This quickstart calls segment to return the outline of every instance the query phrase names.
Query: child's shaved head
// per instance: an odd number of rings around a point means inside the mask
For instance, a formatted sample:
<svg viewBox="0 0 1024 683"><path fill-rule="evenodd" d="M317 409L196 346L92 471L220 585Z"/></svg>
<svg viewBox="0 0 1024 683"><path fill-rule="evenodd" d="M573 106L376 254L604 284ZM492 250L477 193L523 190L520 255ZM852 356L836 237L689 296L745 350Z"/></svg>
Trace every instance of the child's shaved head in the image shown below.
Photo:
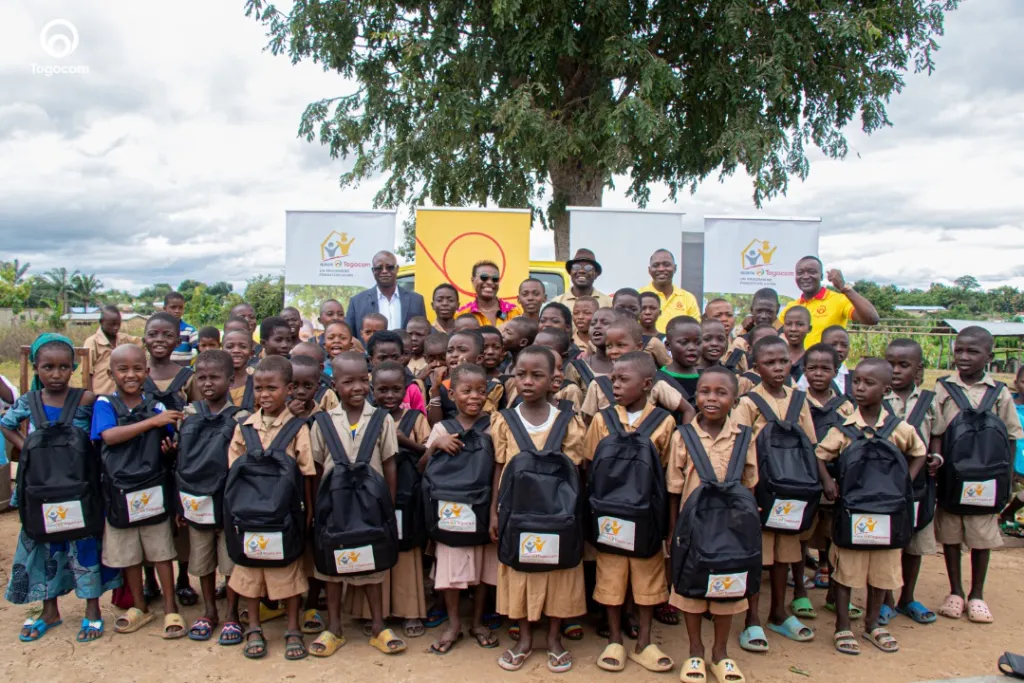
<svg viewBox="0 0 1024 683"><path fill-rule="evenodd" d="M657 373L657 367L653 358L649 353L642 351L632 351L624 354L613 363L616 365L628 365L636 369L641 376L645 378L653 379ZM635 324L639 327L638 323L631 321Z"/></svg>
<svg viewBox="0 0 1024 683"><path fill-rule="evenodd" d="M623 330L637 345L641 345L643 340L643 332L642 328L637 320L625 316L621 316L609 325L608 330Z"/></svg>

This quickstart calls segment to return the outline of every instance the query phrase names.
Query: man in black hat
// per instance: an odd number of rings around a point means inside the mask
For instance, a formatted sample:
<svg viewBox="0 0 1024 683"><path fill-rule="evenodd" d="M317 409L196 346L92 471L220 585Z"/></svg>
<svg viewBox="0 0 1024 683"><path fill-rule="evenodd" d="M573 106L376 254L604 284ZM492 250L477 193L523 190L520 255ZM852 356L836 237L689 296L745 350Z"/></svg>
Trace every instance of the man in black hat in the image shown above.
<svg viewBox="0 0 1024 683"><path fill-rule="evenodd" d="M570 276L571 284L570 289L552 300L568 307L571 311L577 299L584 297L592 297L597 299L600 307L612 307L612 301L610 297L594 288L594 281L602 274L602 269L591 250L582 248L577 250L575 256L566 263L566 269Z"/></svg>

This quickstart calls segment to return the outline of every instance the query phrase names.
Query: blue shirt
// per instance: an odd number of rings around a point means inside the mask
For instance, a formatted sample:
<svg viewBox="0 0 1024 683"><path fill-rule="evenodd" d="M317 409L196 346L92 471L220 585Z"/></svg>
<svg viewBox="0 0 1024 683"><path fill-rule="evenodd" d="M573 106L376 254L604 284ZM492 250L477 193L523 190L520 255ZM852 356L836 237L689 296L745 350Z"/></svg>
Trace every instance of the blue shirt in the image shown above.
<svg viewBox="0 0 1024 683"><path fill-rule="evenodd" d="M118 426L116 411L106 396L101 396L96 399L93 409L91 428L91 439L98 440L102 439L102 433L107 430ZM158 413L163 412L165 408L162 403L157 402L154 406L154 412ZM173 435L175 431L173 425L167 425L168 435ZM114 395L118 395L116 391Z"/></svg>
<svg viewBox="0 0 1024 683"><path fill-rule="evenodd" d="M198 336L195 328L183 320L179 320L179 343L172 352L171 357L171 361L176 363L189 362L192 358L194 354L194 350L198 348Z"/></svg>

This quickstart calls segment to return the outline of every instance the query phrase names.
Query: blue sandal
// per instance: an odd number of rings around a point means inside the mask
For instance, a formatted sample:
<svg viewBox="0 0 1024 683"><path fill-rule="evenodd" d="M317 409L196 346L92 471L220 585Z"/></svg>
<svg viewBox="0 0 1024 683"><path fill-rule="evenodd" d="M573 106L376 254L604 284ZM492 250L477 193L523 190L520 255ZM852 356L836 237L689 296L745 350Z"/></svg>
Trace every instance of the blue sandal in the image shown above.
<svg viewBox="0 0 1024 683"><path fill-rule="evenodd" d="M448 621L449 617L445 611L437 609L432 609L428 611L427 618L423 620L424 626L428 628L434 628Z"/></svg>
<svg viewBox="0 0 1024 683"><path fill-rule="evenodd" d="M937 615L917 600L908 604L904 607L897 606L896 611L909 617L918 624L929 624L937 621Z"/></svg>
<svg viewBox="0 0 1024 683"><path fill-rule="evenodd" d="M30 631L36 631L37 635L34 637L30 635L19 634L19 640L23 642L33 642L38 640L43 637L48 630L58 627L62 624L61 618L52 623L48 624L41 618L35 620L29 619L25 621L22 628Z"/></svg>
<svg viewBox="0 0 1024 683"><path fill-rule="evenodd" d="M806 626L795 616L789 616L782 624L778 625L769 622L767 625L769 629L794 641L799 642L806 642L812 640L814 636L813 630Z"/></svg>
<svg viewBox="0 0 1024 683"><path fill-rule="evenodd" d="M101 638L104 632L104 623L102 619L98 620L90 620L84 617L81 622L81 627L76 637L77 642L82 643L92 642ZM93 634L97 634L93 637L86 637Z"/></svg>
<svg viewBox="0 0 1024 683"><path fill-rule="evenodd" d="M880 608L878 624L884 626L889 624L891 620L899 614L897 610L885 604L883 604Z"/></svg>
<svg viewBox="0 0 1024 683"><path fill-rule="evenodd" d="M741 648L747 651L760 653L769 651L768 641L765 632L761 626L751 626L744 629L739 636L739 640ZM765 643L762 645L754 644L756 640Z"/></svg>

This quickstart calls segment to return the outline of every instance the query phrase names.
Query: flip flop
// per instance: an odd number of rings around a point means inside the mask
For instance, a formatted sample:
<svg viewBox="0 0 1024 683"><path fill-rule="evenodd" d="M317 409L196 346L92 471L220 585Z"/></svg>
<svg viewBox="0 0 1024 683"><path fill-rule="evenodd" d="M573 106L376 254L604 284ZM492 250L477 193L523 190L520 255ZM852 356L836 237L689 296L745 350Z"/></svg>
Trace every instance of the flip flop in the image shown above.
<svg viewBox="0 0 1024 683"><path fill-rule="evenodd" d="M681 669L680 674L680 681L684 683L704 683L707 681L706 666L704 659L697 657L693 657L688 659Z"/></svg>
<svg viewBox="0 0 1024 683"><path fill-rule="evenodd" d="M874 645L883 652L888 653L894 653L899 651L899 646L896 640L887 629L880 627L868 632L863 633L863 637Z"/></svg>
<svg viewBox="0 0 1024 683"><path fill-rule="evenodd" d="M450 653L457 643L461 641L464 637L463 633L459 632L450 640L439 639L430 645L430 652L433 654L442 656Z"/></svg>
<svg viewBox="0 0 1024 683"><path fill-rule="evenodd" d="M982 623L984 624L993 623L994 618L988 606L984 600L978 599L970 599L967 603L969 621L976 623Z"/></svg>
<svg viewBox="0 0 1024 683"><path fill-rule="evenodd" d="M614 672L619 672L625 669L626 652L625 648L622 644L616 643L609 643L604 649L598 659L597 663L598 667L605 671Z"/></svg>
<svg viewBox="0 0 1024 683"><path fill-rule="evenodd" d="M813 639L814 635L814 631L805 625L795 616L789 616L782 624L778 625L769 622L767 625L769 629L794 641L799 642L807 642Z"/></svg>
<svg viewBox="0 0 1024 683"><path fill-rule="evenodd" d="M518 624L513 624L515 625L510 626L507 632L510 639L514 641L514 642L518 642L520 638L521 630Z"/></svg>
<svg viewBox="0 0 1024 683"><path fill-rule="evenodd" d="M36 630L37 634L35 637L19 634L19 640L23 642L33 642L38 640L43 637L48 630L58 627L63 623L61 618L52 623L48 624L41 619L33 620L29 619L24 622L22 629Z"/></svg>
<svg viewBox="0 0 1024 683"><path fill-rule="evenodd" d="M493 649L499 645L498 639L493 637L493 635L490 629L485 626L482 630L477 628L471 628L468 633L475 639L479 647L486 649Z"/></svg>
<svg viewBox="0 0 1024 683"><path fill-rule="evenodd" d="M323 631L311 644L308 649L311 656L324 658L329 657L335 653L339 648L345 645L346 641L344 636L337 636L330 631ZM315 646L321 646L323 649L318 651Z"/></svg>
<svg viewBox="0 0 1024 683"><path fill-rule="evenodd" d="M151 612L143 612L137 608L132 607L127 610L116 620L114 629L116 633L126 634L135 632L155 620L156 616ZM118 626L123 620L127 626Z"/></svg>
<svg viewBox="0 0 1024 683"><path fill-rule="evenodd" d="M569 622L562 626L562 636L572 641L578 641L583 639L584 635L583 627L579 623Z"/></svg>
<svg viewBox="0 0 1024 683"><path fill-rule="evenodd" d="M922 624L927 624L934 623L937 619L936 614L930 610L920 602L915 601L903 606L896 606L898 612L907 616L917 623Z"/></svg>
<svg viewBox="0 0 1024 683"><path fill-rule="evenodd" d="M212 632L215 626L209 618L205 617L199 617L192 625L189 629L187 634L189 639L196 641L208 641L212 636Z"/></svg>
<svg viewBox="0 0 1024 683"><path fill-rule="evenodd" d="M500 628L503 620L503 616L495 612L491 612L483 615L481 619L482 619L483 624L492 630L496 630Z"/></svg>
<svg viewBox="0 0 1024 683"><path fill-rule="evenodd" d="M185 637L188 633L184 619L177 613L165 614L162 638L166 640L173 640ZM177 628L176 631L171 629Z"/></svg>
<svg viewBox="0 0 1024 683"><path fill-rule="evenodd" d="M998 658L998 668L1004 675L1018 679L1024 679L1024 657L1010 652L1006 652Z"/></svg>
<svg viewBox="0 0 1024 683"><path fill-rule="evenodd" d="M303 612L301 628L302 633L312 635L319 634L325 631L326 626L319 612L315 609L308 609Z"/></svg>
<svg viewBox="0 0 1024 683"><path fill-rule="evenodd" d="M371 637L369 644L383 654L391 655L403 652L407 647L405 642L400 638L389 628L386 628L381 631L375 637Z"/></svg>
<svg viewBox="0 0 1024 683"><path fill-rule="evenodd" d="M267 645L263 633L262 627L250 627L245 632L243 636L245 643L243 654L246 658L253 659L259 659L265 656L267 652ZM252 634L257 637L251 639Z"/></svg>
<svg viewBox="0 0 1024 683"><path fill-rule="evenodd" d="M90 620L84 617L81 623L81 627L76 637L77 643L87 643L92 642L101 638L104 632L104 623L102 619L98 620ZM93 637L85 637L90 634L97 634Z"/></svg>
<svg viewBox="0 0 1024 683"><path fill-rule="evenodd" d="M817 615L815 610L809 598L804 597L794 599L790 604L790 607L794 615L800 618L814 619Z"/></svg>
<svg viewBox="0 0 1024 683"><path fill-rule="evenodd" d="M813 581L815 589L828 589L830 582L830 576L827 568L821 566L815 573Z"/></svg>
<svg viewBox="0 0 1024 683"><path fill-rule="evenodd" d="M720 683L746 683L745 677L734 660L727 658L716 663L712 661L710 667L712 673Z"/></svg>
<svg viewBox="0 0 1024 683"><path fill-rule="evenodd" d="M424 626L428 628L434 628L446 622L449 618L447 613L441 610L436 609L428 610L427 618L423 622Z"/></svg>
<svg viewBox="0 0 1024 683"><path fill-rule="evenodd" d="M634 648L630 648L627 654L629 659L639 664L649 671L656 673L660 673L669 671L673 668L674 664L671 658L666 655L657 645L651 643L643 649L640 653L636 653Z"/></svg>
<svg viewBox="0 0 1024 683"><path fill-rule="evenodd" d="M834 645L835 649L840 653L854 656L862 654L859 645L852 631L848 630L843 630L835 633L833 637Z"/></svg>
<svg viewBox="0 0 1024 683"><path fill-rule="evenodd" d="M852 603L848 603L848 618L851 620L860 620L864 615L864 611L862 608L858 607ZM826 602L824 605L825 609L834 612L837 610L834 602Z"/></svg>
<svg viewBox="0 0 1024 683"><path fill-rule="evenodd" d="M297 661L306 658L309 653L303 639L303 635L301 630L287 630L283 633L285 641L285 659L289 661Z"/></svg>
<svg viewBox="0 0 1024 683"><path fill-rule="evenodd" d="M218 638L218 645L225 646L231 646L241 644L243 637L243 632L239 622L230 621L224 623Z"/></svg>
<svg viewBox="0 0 1024 683"><path fill-rule="evenodd" d="M956 595L950 594L945 599L939 609L937 610L938 614L951 619L959 619L962 617L965 605L964 599Z"/></svg>
<svg viewBox="0 0 1024 683"><path fill-rule="evenodd" d="M522 669L528 659L533 653L532 649L523 653L514 653L511 649L507 649L497 661L500 668L507 671L512 672L518 671Z"/></svg>
<svg viewBox="0 0 1024 683"><path fill-rule="evenodd" d="M547 653L547 667L550 672L558 674L567 672L572 669L573 663L571 654L567 649L559 654L549 651Z"/></svg>
<svg viewBox="0 0 1024 683"><path fill-rule="evenodd" d="M654 619L663 624L668 625L678 625L680 622L678 609L667 603L663 603L655 608L653 613Z"/></svg>
<svg viewBox="0 0 1024 683"><path fill-rule="evenodd" d="M769 651L768 641L764 629L760 626L749 626L742 631L739 637L740 647L747 651L761 653ZM759 641L764 643L764 645L754 645L755 641Z"/></svg>
<svg viewBox="0 0 1024 683"><path fill-rule="evenodd" d="M804 576L803 583L805 589L811 589L815 588L815 586L813 578ZM787 581L787 587L795 587L795 582L791 573Z"/></svg>
<svg viewBox="0 0 1024 683"><path fill-rule="evenodd" d="M423 636L425 633L425 629L421 620L417 619L407 619L403 624L403 632L406 638L414 638Z"/></svg>
<svg viewBox="0 0 1024 683"><path fill-rule="evenodd" d="M885 604L883 604L880 608L878 623L879 625L884 626L888 625L890 621L898 615L898 612L893 608Z"/></svg>

